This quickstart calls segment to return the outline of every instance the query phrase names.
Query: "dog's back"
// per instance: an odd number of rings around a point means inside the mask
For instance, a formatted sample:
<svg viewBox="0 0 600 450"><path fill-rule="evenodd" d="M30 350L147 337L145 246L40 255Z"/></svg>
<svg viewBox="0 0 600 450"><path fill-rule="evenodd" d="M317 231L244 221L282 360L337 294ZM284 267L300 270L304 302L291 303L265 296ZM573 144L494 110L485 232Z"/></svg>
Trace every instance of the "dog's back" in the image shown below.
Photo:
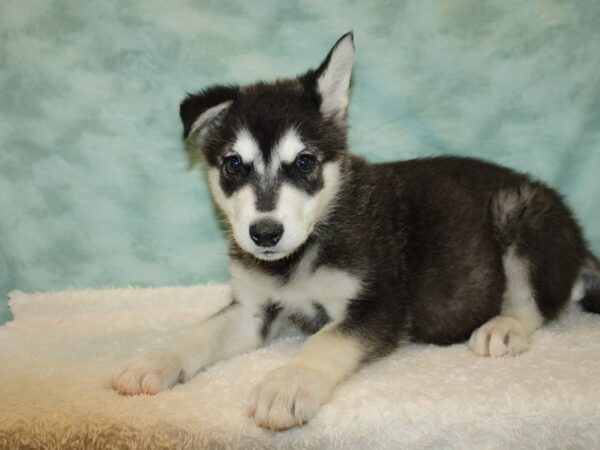
<svg viewBox="0 0 600 450"><path fill-rule="evenodd" d="M588 253L578 225L558 194L546 186L512 170L474 159L454 157L438 157L386 164L370 165L358 160L349 165L344 178L350 180L346 191L342 190L332 217L323 225L332 229L327 234L333 236L339 258L340 246L347 246L346 268L372 273L375 281L368 289L378 292L378 303L390 302L385 318L393 317L406 334L401 338L444 344L465 340L475 328L502 312L510 315L520 313L532 331L546 320L555 318L568 300Z"/></svg>

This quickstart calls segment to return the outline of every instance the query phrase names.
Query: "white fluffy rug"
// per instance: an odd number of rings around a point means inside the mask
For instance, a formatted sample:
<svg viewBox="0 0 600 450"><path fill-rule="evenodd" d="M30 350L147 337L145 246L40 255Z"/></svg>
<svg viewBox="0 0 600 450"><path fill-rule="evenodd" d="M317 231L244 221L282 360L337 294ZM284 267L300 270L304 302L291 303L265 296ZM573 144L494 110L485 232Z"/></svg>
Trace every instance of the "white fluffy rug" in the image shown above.
<svg viewBox="0 0 600 450"><path fill-rule="evenodd" d="M216 285L179 288L95 290L37 294L10 293L10 304L15 320L0 328L0 448L312 448L316 449L433 448L523 448L600 448L600 317L571 309L561 320L536 333L531 351L515 358L490 359L474 357L463 344L446 347L407 345L389 357L370 364L340 386L315 419L302 428L276 434L257 428L245 412L251 389L268 371L285 363L300 344L299 338L285 338L266 348L226 360L200 373L190 382L155 396L121 397L109 388L111 377L125 360L143 350L159 347L221 307L229 287Z"/></svg>

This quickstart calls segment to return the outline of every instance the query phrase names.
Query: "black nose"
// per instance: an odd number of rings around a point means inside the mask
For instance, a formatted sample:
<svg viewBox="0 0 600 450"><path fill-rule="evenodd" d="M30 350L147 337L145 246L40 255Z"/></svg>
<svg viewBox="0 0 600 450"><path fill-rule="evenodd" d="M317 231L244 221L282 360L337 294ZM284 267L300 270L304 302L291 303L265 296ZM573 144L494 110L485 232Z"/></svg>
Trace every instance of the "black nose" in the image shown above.
<svg viewBox="0 0 600 450"><path fill-rule="evenodd" d="M251 239L260 247L270 247L275 246L282 236L284 229L282 224L273 220L267 219L261 219L250 226L249 231Z"/></svg>

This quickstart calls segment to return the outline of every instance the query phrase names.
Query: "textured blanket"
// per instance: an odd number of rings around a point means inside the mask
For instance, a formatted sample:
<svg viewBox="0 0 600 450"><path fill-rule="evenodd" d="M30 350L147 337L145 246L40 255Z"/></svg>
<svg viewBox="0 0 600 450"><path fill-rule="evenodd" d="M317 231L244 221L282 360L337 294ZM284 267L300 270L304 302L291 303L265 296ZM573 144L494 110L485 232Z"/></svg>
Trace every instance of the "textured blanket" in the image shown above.
<svg viewBox="0 0 600 450"><path fill-rule="evenodd" d="M135 354L164 345L225 305L228 289L227 285L175 288L72 291L29 295L16 291L10 294L10 306L15 320L0 327L0 448L103 448L288 448L292 449L443 448L529 449L534 448L600 448L600 318L571 307L562 319L536 333L532 350L516 358L476 358L463 344L446 347L407 345L385 358L369 364L337 388L330 402L306 426L277 434L257 428L245 412L252 387L270 370L284 364L301 343L301 337L286 337L265 348L225 360L195 376L190 382L154 396L122 397L110 389L110 378L125 360Z"/></svg>

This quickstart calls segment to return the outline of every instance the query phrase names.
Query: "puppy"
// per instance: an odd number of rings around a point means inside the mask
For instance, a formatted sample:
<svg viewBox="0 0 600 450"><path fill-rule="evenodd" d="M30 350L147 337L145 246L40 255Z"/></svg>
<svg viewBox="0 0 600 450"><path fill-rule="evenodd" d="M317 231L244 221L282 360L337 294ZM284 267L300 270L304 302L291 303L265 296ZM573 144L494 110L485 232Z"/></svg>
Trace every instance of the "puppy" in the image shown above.
<svg viewBox="0 0 600 450"><path fill-rule="evenodd" d="M305 423L313 417L337 385L371 359L384 356L408 341L446 345L467 340L474 355L496 357L519 354L529 348L534 331L559 315L573 292L583 293L583 304L589 311L600 311L600 264L587 248L579 226L559 195L545 185L513 170L474 159L447 156L373 165L348 152L346 116L354 55L353 37L350 32L339 39L320 66L297 77L245 86L218 85L187 96L179 107L187 149L192 162L202 161L213 197L224 222L229 243L232 297L229 305L186 337L178 346L131 360L114 378L113 387L122 394L153 394L185 381L213 362L257 348L287 327L296 327L310 336L287 365L270 373L256 388L250 412L259 426L279 431Z"/></svg>

